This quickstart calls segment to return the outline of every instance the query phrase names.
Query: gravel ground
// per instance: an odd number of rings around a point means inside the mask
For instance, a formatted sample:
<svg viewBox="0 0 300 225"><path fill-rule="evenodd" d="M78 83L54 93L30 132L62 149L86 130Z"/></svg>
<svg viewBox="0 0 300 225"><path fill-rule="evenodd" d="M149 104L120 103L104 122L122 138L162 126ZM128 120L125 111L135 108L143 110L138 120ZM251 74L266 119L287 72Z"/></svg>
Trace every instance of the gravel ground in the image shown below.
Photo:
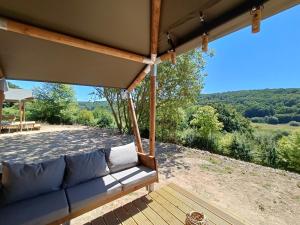
<svg viewBox="0 0 300 225"><path fill-rule="evenodd" d="M278 170L236 160L204 151L186 148L177 145L161 143L157 143L157 157L159 165L160 183L156 185L157 188L169 182L173 182L209 200L218 206L226 209L248 220L253 224L266 225L300 225L300 175L284 171ZM134 139L130 136L118 135L114 132L79 126L58 126L42 125L42 129L38 131L33 131L0 135L0 160L28 161L27 162L43 160L63 154L81 151L88 151L102 147L116 146L128 143ZM106 212L138 197L147 192L143 189L131 194L81 216L71 221L72 225L82 224L93 219ZM143 139L144 148L147 149L148 141Z"/></svg>

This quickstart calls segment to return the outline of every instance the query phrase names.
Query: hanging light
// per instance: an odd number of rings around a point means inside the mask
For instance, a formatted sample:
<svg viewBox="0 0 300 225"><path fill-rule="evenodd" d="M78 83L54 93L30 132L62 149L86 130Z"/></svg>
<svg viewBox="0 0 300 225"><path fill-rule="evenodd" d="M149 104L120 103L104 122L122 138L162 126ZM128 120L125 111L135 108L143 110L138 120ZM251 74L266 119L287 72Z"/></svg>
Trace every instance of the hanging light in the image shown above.
<svg viewBox="0 0 300 225"><path fill-rule="evenodd" d="M167 51L170 53L170 58L173 65L177 64L176 63L176 55L175 46L173 41L169 32L168 31L167 36L168 42L171 47L171 50Z"/></svg>
<svg viewBox="0 0 300 225"><path fill-rule="evenodd" d="M264 7L260 6L254 6L251 11L250 13L252 16L252 33L258 33L260 30L260 25L262 17L262 8Z"/></svg>
<svg viewBox="0 0 300 225"><path fill-rule="evenodd" d="M207 33L203 33L202 38L201 36L202 41L201 46L202 46L202 50L203 52L207 52L208 50L208 34Z"/></svg>
<svg viewBox="0 0 300 225"><path fill-rule="evenodd" d="M201 37L201 42L202 50L203 52L207 52L208 50L208 33L206 32L204 32ZM206 25L205 27L206 24L205 23L205 17L202 11L200 11L199 14L200 21L204 29L205 29Z"/></svg>

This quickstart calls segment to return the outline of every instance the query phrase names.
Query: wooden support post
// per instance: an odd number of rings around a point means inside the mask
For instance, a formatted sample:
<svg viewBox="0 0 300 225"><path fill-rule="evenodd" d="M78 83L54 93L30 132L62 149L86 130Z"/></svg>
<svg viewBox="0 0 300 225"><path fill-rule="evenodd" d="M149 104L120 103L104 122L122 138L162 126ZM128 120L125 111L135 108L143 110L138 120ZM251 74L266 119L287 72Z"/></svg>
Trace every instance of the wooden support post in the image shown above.
<svg viewBox="0 0 300 225"><path fill-rule="evenodd" d="M19 101L19 118L20 126L20 130L22 133L22 127L23 129L22 124L22 116L23 118L22 111L22 101Z"/></svg>
<svg viewBox="0 0 300 225"><path fill-rule="evenodd" d="M156 119L156 83L157 69L157 65L153 65L152 67L150 81L150 135L149 140L150 144L150 156L155 156L155 137Z"/></svg>
<svg viewBox="0 0 300 225"><path fill-rule="evenodd" d="M3 118L2 114L2 110L5 97L4 92L4 85L1 89L0 87L0 134L2 130L2 116ZM5 77L4 76L4 75L1 68L0 69L0 79Z"/></svg>
<svg viewBox="0 0 300 225"><path fill-rule="evenodd" d="M142 148L142 143L140 135L139 129L135 112L134 104L130 93L128 91L128 96L129 110L130 112L132 125L135 138L136 143L138 150L138 152L144 153L143 146Z"/></svg>
<svg viewBox="0 0 300 225"><path fill-rule="evenodd" d="M116 57L126 59L128 60L146 64L152 64L152 61L145 56L123 50L111 47L97 43L81 39L63 34L56 32L51 31L23 23L14 21L6 18L0 17L0 29L9 31L24 35L49 41L70 46L86 50Z"/></svg>

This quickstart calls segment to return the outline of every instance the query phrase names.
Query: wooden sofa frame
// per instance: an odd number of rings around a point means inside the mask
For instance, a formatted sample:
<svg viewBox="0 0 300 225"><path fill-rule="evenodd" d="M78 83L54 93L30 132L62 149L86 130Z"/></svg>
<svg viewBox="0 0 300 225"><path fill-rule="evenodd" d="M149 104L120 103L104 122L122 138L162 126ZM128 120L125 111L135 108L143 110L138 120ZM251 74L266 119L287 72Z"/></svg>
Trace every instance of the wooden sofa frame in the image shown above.
<svg viewBox="0 0 300 225"><path fill-rule="evenodd" d="M57 225L65 223L81 215L99 207L104 205L105 204L115 200L124 196L130 193L159 181L158 176L157 163L155 157L151 156L147 154L138 152L139 161L143 166L156 170L156 176L152 177L145 181L139 183L129 188L125 189L122 188L122 191L118 193L107 196L100 200L96 200L86 205L85 208L72 212L67 216L59 219L47 225Z"/></svg>

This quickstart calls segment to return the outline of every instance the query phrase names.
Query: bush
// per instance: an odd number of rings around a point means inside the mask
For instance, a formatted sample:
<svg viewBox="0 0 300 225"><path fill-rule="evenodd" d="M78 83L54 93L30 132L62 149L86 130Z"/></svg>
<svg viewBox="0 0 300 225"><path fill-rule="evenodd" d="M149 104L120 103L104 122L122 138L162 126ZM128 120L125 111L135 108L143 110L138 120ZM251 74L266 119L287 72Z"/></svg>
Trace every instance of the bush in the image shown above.
<svg viewBox="0 0 300 225"><path fill-rule="evenodd" d="M218 139L219 139L217 135L209 137L209 138L202 136L195 130L190 128L184 131L182 137L182 142L184 146L206 150L213 152L217 152L219 148L218 147Z"/></svg>
<svg viewBox="0 0 300 225"><path fill-rule="evenodd" d="M229 147L229 152L230 156L234 157L234 158L246 161L251 161L253 157L252 154L251 147L252 149L252 144L249 140L249 136L247 135L236 133L235 133L231 144Z"/></svg>
<svg viewBox="0 0 300 225"><path fill-rule="evenodd" d="M299 174L300 170L300 132L296 132L288 136L281 138L278 143L278 162L280 166L286 169L298 172Z"/></svg>
<svg viewBox="0 0 300 225"><path fill-rule="evenodd" d="M85 109L81 110L80 110L78 115L77 122L80 124L91 126L91 125L95 125L95 122L94 117L92 112Z"/></svg>
<svg viewBox="0 0 300 225"><path fill-rule="evenodd" d="M251 121L254 123L266 123L265 118L266 117L254 117L250 119L252 120Z"/></svg>
<svg viewBox="0 0 300 225"><path fill-rule="evenodd" d="M110 112L104 108L100 107L98 107L93 110L93 115L96 122L96 125L101 128L109 128L113 127L114 121L114 120Z"/></svg>
<svg viewBox="0 0 300 225"><path fill-rule="evenodd" d="M262 164L267 166L276 167L277 157L276 141L276 137L274 135L266 134L259 133L259 134L255 136L255 140L257 144L258 148L257 156L257 160Z"/></svg>
<svg viewBox="0 0 300 225"><path fill-rule="evenodd" d="M290 126L299 127L300 126L300 122L294 121L290 121L289 124Z"/></svg>
<svg viewBox="0 0 300 225"><path fill-rule="evenodd" d="M277 117L273 116L269 116L265 117L265 119L266 123L270 124L274 124L274 125L279 123L279 121Z"/></svg>

